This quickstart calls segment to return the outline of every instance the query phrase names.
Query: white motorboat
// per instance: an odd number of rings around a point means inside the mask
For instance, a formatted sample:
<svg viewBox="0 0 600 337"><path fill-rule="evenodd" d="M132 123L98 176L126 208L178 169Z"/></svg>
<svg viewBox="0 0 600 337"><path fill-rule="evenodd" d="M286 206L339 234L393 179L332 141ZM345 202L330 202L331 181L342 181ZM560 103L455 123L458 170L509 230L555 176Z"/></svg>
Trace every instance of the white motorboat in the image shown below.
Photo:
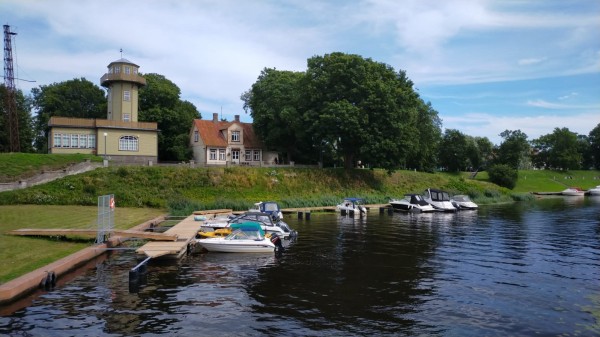
<svg viewBox="0 0 600 337"><path fill-rule="evenodd" d="M209 252L247 253L271 253L282 248L281 240L276 234L266 235L260 223L252 222L246 222L244 223L231 225L232 228L235 228L232 233L225 237L220 237L200 239L196 239L196 242Z"/></svg>
<svg viewBox="0 0 600 337"><path fill-rule="evenodd" d="M452 204L459 210L473 210L478 209L478 205L472 201L471 200L468 195L456 195L451 198L451 200Z"/></svg>
<svg viewBox="0 0 600 337"><path fill-rule="evenodd" d="M585 195L585 191L578 187L571 187L562 191L561 194L565 196L583 196Z"/></svg>
<svg viewBox="0 0 600 337"><path fill-rule="evenodd" d="M283 219L283 214L277 202L272 201L268 201L264 202L260 201L262 202L255 203L254 206L248 211L266 213L270 215L275 219Z"/></svg>
<svg viewBox="0 0 600 337"><path fill-rule="evenodd" d="M277 217L275 222L270 214L260 212L250 211L230 218L226 221L212 221L214 222L207 221L201 225L201 231L208 232L222 229L226 229L233 224L238 224L250 221L253 222L257 222L261 224L263 230L267 233L276 233L281 238L288 239L297 235L296 231L291 229L287 223Z"/></svg>
<svg viewBox="0 0 600 337"><path fill-rule="evenodd" d="M393 209L394 210L409 212L430 212L435 211L435 208L422 198L422 196L418 194L405 194L404 199L391 199L389 202Z"/></svg>
<svg viewBox="0 0 600 337"><path fill-rule="evenodd" d="M341 203L336 206L336 210L341 213L341 215L345 216L349 216L360 217L366 216L367 208L363 205L365 200L358 198L350 197L352 198L345 198Z"/></svg>
<svg viewBox="0 0 600 337"><path fill-rule="evenodd" d="M423 194L424 200L430 204L438 211L449 212L453 212L457 211L457 209L450 200L449 193L441 190L433 189L426 189Z"/></svg>
<svg viewBox="0 0 600 337"><path fill-rule="evenodd" d="M597 186L588 190L587 193L592 196L600 196L600 185Z"/></svg>

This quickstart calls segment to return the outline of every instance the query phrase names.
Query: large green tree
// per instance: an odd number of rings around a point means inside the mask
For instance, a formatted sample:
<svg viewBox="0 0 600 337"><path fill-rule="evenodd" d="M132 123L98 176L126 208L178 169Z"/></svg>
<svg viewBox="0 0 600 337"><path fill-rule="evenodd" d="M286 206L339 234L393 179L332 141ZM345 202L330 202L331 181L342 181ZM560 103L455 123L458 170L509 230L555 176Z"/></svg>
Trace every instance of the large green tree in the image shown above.
<svg viewBox="0 0 600 337"><path fill-rule="evenodd" d="M529 158L531 148L528 139L527 135L520 130L505 130L499 135L505 140L498 146L497 153L496 163L500 164L504 164L509 166L516 170L523 168L527 164L525 159Z"/></svg>
<svg viewBox="0 0 600 337"><path fill-rule="evenodd" d="M581 168L582 156L579 150L579 141L576 133L572 132L567 128L555 128L553 133L542 136L532 141L533 144L537 151L536 158L538 158L536 162L538 165L544 163L547 168L570 170Z"/></svg>
<svg viewBox="0 0 600 337"><path fill-rule="evenodd" d="M107 104L105 93L102 89L84 78L80 78L49 85L43 85L38 88L32 88L33 106L35 110L34 127L35 136L34 141L34 147L39 152L44 154L47 150L47 130L49 119L54 116L85 118L106 118Z"/></svg>
<svg viewBox="0 0 600 337"><path fill-rule="evenodd" d="M194 119L201 118L200 114L192 103L180 99L181 90L174 83L160 74L151 73L143 75L146 80L147 84L140 89L139 98L139 121L157 122L159 131L158 142L159 160L164 161L179 161L191 159L192 154L189 148L189 133Z"/></svg>
<svg viewBox="0 0 600 337"><path fill-rule="evenodd" d="M33 140L33 130L32 119L30 114L32 102L30 96L24 96L22 90L17 90L15 93L18 122L19 132L19 143L21 152L32 152L33 148L32 144ZM5 85L0 84L0 152L8 152L11 150L10 143L10 138L6 100L7 91Z"/></svg>
<svg viewBox="0 0 600 337"><path fill-rule="evenodd" d="M412 83L402 71L397 73L390 66L354 55L339 53L333 53L323 56L316 56L309 59L304 84L302 102L305 106L305 120L309 126L308 131L318 140L332 145L343 158L345 168L352 168L358 161L390 170L400 167L406 167L411 148L416 145L418 130L416 126L418 115L417 109L419 98L412 88Z"/></svg>
<svg viewBox="0 0 600 337"><path fill-rule="evenodd" d="M593 165L595 169L600 169L600 123L589 132L588 139L590 146L590 151Z"/></svg>
<svg viewBox="0 0 600 337"><path fill-rule="evenodd" d="M442 138L439 153L439 164L449 171L454 172L465 170L469 167L472 166L470 157L474 152L478 152L474 148L475 144L473 139L459 131L454 129L446 129Z"/></svg>
<svg viewBox="0 0 600 337"><path fill-rule="evenodd" d="M300 159L305 155L304 148L313 146L311 142L307 142L307 134L304 130L302 115L299 110L301 88L300 84L304 74L300 72L282 71L270 68L265 68L251 88L243 94L241 98L244 102L244 110L250 113L253 119L253 128L255 133L268 148L275 150L286 155L288 161Z"/></svg>

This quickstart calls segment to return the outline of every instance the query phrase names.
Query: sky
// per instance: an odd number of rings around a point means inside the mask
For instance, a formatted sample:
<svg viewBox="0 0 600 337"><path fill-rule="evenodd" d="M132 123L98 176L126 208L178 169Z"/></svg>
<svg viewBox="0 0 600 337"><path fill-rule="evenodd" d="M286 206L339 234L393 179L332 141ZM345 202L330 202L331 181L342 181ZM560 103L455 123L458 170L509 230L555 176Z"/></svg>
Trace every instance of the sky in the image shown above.
<svg viewBox="0 0 600 337"><path fill-rule="evenodd" d="M204 119L211 119L214 112L231 121L238 114L243 122L252 122L250 114L244 111L240 95L251 88L264 68L305 72L308 58L336 52L355 54L406 72L420 96L440 114L443 130L456 129L469 136L489 138L495 144L502 143L500 133L506 130L522 130L530 141L561 127L585 136L600 123L600 1L596 0L306 0L51 0L0 0L0 20L17 33L12 42L16 87L28 95L33 88L83 77L98 85L109 63L123 57L140 66L140 73L158 73L175 83L181 89L181 98L194 104Z"/></svg>

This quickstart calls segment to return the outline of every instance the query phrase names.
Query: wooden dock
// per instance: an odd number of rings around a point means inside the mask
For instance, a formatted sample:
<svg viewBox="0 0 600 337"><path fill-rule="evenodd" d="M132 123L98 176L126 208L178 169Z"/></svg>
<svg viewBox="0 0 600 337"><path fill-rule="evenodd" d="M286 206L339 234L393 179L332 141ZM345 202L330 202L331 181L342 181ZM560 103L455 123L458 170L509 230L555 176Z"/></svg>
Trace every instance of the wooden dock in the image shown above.
<svg viewBox="0 0 600 337"><path fill-rule="evenodd" d="M32 229L26 228L24 229L19 229L8 232L9 235L28 236L96 236L98 232L97 229ZM112 230L110 233L117 236L133 238L139 238L162 241L177 241L178 237L177 234L140 231L132 230Z"/></svg>
<svg viewBox="0 0 600 337"><path fill-rule="evenodd" d="M157 241L149 242L136 250L137 254L144 254L149 257L154 258L161 257L178 258L187 252L189 244L190 246L200 228L202 222L194 220L194 215L191 215L186 218L171 228L164 232L163 234L176 235L178 240L170 242L163 241L161 242Z"/></svg>

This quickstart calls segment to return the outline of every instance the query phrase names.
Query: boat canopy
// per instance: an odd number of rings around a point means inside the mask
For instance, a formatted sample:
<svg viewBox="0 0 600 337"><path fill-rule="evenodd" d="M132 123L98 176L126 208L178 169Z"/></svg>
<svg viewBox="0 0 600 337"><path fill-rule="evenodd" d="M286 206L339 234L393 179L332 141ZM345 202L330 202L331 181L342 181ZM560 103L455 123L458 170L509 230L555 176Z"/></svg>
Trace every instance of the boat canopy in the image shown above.
<svg viewBox="0 0 600 337"><path fill-rule="evenodd" d="M249 222L237 223L232 223L230 226L232 230L236 230L238 229L242 231L247 231L252 232L256 231L261 233L260 234L264 236L265 234L260 223L248 221Z"/></svg>

